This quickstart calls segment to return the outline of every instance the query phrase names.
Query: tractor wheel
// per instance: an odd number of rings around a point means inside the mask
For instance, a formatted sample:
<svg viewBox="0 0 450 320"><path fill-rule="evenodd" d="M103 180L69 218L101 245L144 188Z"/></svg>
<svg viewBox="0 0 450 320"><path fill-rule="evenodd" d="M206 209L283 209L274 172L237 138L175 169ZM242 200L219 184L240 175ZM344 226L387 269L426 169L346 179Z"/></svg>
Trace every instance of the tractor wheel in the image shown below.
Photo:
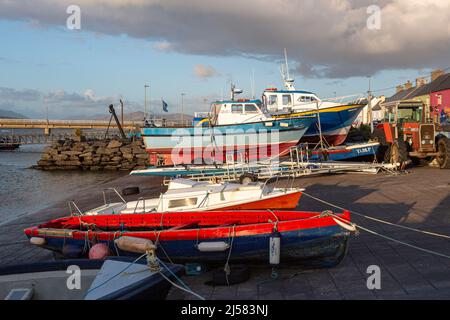
<svg viewBox="0 0 450 320"><path fill-rule="evenodd" d="M437 158L438 163L441 169L450 169L450 140L446 138L441 138L438 142L437 148L440 153L440 154Z"/></svg>
<svg viewBox="0 0 450 320"><path fill-rule="evenodd" d="M255 182L257 181L257 177L253 174L249 173L245 173L240 176L239 181L241 184L246 185L250 183Z"/></svg>
<svg viewBox="0 0 450 320"><path fill-rule="evenodd" d="M406 142L402 140L398 140L398 141L391 144L386 151L385 155L384 156L384 162L389 163L398 163L402 164L408 160L408 150Z"/></svg>
<svg viewBox="0 0 450 320"><path fill-rule="evenodd" d="M379 162L383 161L384 158L389 146L387 144L385 135L384 130L383 128L374 128L374 130L372 134L372 140L379 142L379 146L376 155L377 161Z"/></svg>

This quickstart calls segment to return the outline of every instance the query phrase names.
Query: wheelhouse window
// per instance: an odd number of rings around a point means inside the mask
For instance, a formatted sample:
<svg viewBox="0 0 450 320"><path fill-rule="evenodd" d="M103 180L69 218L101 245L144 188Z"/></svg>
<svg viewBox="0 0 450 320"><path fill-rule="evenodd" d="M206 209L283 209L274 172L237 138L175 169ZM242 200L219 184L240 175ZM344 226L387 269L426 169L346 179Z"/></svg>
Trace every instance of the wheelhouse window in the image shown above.
<svg viewBox="0 0 450 320"><path fill-rule="evenodd" d="M175 208L180 207L193 206L197 204L197 197L193 197L195 198L191 198L177 199L169 200L168 204L168 208Z"/></svg>
<svg viewBox="0 0 450 320"><path fill-rule="evenodd" d="M283 100L283 105L288 105L292 104L291 95L283 95L282 99L283 98L282 102Z"/></svg>
<svg viewBox="0 0 450 320"><path fill-rule="evenodd" d="M248 113L258 113L258 107L257 109L256 105L250 104L246 104L245 107L245 112Z"/></svg>
<svg viewBox="0 0 450 320"><path fill-rule="evenodd" d="M298 99L299 102L307 103L308 102L315 101L315 99L313 97L309 96L300 96Z"/></svg>
<svg viewBox="0 0 450 320"><path fill-rule="evenodd" d="M232 109L232 113L242 113L243 111L243 106L240 104L233 104L231 108Z"/></svg>
<svg viewBox="0 0 450 320"><path fill-rule="evenodd" d="M269 98L268 104L271 105L276 105L277 103L277 95L270 95Z"/></svg>

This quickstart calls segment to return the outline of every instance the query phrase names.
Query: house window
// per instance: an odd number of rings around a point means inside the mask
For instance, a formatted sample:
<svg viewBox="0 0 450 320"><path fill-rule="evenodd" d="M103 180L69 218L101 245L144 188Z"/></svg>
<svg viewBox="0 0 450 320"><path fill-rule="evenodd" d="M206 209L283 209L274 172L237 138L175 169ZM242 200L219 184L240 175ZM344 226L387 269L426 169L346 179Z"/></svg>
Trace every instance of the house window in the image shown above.
<svg viewBox="0 0 450 320"><path fill-rule="evenodd" d="M243 106L240 104L233 104L232 107L232 113L242 113L243 111Z"/></svg>
<svg viewBox="0 0 450 320"><path fill-rule="evenodd" d="M437 103L438 105L442 105L442 96L443 95L439 94L437 96Z"/></svg>
<svg viewBox="0 0 450 320"><path fill-rule="evenodd" d="M195 198L189 198L177 199L169 200L168 207L169 208L173 208L189 206L193 206L197 204L197 197L193 197Z"/></svg>
<svg viewBox="0 0 450 320"><path fill-rule="evenodd" d="M283 98L282 102L283 100L283 105L290 105L292 103L291 96L292 95L283 95L282 99Z"/></svg>
<svg viewBox="0 0 450 320"><path fill-rule="evenodd" d="M277 95L270 95L269 98L269 105L276 105L277 103Z"/></svg>
<svg viewBox="0 0 450 320"><path fill-rule="evenodd" d="M245 107L245 112L248 113L258 113L258 109L255 105L251 104L246 104Z"/></svg>

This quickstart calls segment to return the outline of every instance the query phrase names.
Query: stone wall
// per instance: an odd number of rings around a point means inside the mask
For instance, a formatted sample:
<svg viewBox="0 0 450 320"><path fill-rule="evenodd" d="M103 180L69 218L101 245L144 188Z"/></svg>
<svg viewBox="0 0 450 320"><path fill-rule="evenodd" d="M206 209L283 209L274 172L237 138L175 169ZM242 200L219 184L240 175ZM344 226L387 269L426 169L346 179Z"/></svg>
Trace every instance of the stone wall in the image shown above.
<svg viewBox="0 0 450 320"><path fill-rule="evenodd" d="M142 140L129 141L125 140L114 139L112 140L95 140L85 141L61 140L46 148L42 154L40 159L34 168L45 170L82 170L99 171L103 170L114 171L120 170L129 171L135 169L145 169L149 164L149 156L145 149Z"/></svg>

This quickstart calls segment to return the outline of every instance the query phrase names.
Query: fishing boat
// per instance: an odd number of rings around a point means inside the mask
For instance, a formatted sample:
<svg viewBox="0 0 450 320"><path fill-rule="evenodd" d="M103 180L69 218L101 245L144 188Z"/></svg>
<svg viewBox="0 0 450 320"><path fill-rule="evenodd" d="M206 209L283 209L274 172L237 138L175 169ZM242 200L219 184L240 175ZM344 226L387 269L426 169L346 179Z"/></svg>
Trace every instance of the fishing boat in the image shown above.
<svg viewBox="0 0 450 320"><path fill-rule="evenodd" d="M336 146L342 144L345 140L349 132L351 126L367 103L363 101L362 97L357 97L354 102L343 103L344 100L354 98L356 96L351 96L322 100L313 92L302 90L296 90L293 79L289 76L289 69L287 59L286 49L285 52L285 66L282 65L281 72L285 88L280 90L274 87L264 89L262 101L266 108L270 113L279 117L306 116L308 115L319 114L314 123L309 128L302 138L301 142L318 143L321 135L327 145L332 146Z"/></svg>
<svg viewBox="0 0 450 320"><path fill-rule="evenodd" d="M121 202L106 203L99 207L87 211L82 214L86 215L109 214L127 214L165 212L199 211L232 210L277 209L293 209L296 207L304 189L300 188L277 188L261 183L253 183L245 185L227 182L218 183L202 182L179 178L170 181L166 192L161 194L158 198L146 199L142 198L136 201L127 202L121 197ZM121 196L117 191L116 195Z"/></svg>
<svg viewBox="0 0 450 320"><path fill-rule="evenodd" d="M184 268L180 265L166 264L158 271L152 271L143 260L134 262L135 259L128 257L110 257L105 260L73 259L6 266L0 268L0 299L13 300L131 300L139 299L156 300L164 300L172 284L165 279L167 278L174 280L175 275L180 276ZM79 270L79 286L72 275ZM70 281L71 275L74 281ZM121 272L126 269L127 273Z"/></svg>
<svg viewBox="0 0 450 320"><path fill-rule="evenodd" d="M224 263L228 261L249 261L262 263L279 260L280 264L290 263L321 266L335 266L342 260L346 252L349 235L355 229L350 221L350 215L348 211L338 214L330 212L310 212L269 210L249 211L236 211L198 212L143 214L103 215L61 218L24 230L31 243L57 252L84 255L91 242L106 244L112 251L122 255L135 255L136 251L124 250L125 245L132 239L151 240L156 248L156 254L159 258L177 262L197 262Z"/></svg>
<svg viewBox="0 0 450 320"><path fill-rule="evenodd" d="M304 134L315 120L315 114L279 118L271 116L262 107L261 100L235 99L235 94L241 91L232 86L231 99L213 102L209 117L202 120L191 126L147 126L141 129L141 134L147 151L150 155L150 161L152 165L189 164L204 164L225 163L229 155L236 160L239 154L244 154L247 160L255 161L282 156L289 152L289 148L296 145Z"/></svg>

